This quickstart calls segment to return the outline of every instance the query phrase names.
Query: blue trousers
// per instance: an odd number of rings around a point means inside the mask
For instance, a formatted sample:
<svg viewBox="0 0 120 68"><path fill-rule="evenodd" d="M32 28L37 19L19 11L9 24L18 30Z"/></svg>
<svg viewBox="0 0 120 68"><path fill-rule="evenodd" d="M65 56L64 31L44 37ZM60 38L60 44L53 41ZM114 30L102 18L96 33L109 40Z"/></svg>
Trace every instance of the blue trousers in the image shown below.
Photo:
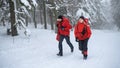
<svg viewBox="0 0 120 68"><path fill-rule="evenodd" d="M71 42L70 43L70 39L69 36L60 35L59 45L58 46L59 50L59 54L63 55L63 50L62 43L64 39L65 39L67 43L71 49L72 50L74 48Z"/></svg>

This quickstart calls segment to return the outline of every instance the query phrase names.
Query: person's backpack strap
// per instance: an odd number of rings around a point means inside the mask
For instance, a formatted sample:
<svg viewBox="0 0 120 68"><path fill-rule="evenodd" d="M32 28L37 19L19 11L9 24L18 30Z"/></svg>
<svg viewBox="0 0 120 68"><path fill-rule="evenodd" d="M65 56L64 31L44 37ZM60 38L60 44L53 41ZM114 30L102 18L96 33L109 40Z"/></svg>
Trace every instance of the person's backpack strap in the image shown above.
<svg viewBox="0 0 120 68"><path fill-rule="evenodd" d="M82 33L83 36L85 34L87 30L87 26L85 24L81 33Z"/></svg>

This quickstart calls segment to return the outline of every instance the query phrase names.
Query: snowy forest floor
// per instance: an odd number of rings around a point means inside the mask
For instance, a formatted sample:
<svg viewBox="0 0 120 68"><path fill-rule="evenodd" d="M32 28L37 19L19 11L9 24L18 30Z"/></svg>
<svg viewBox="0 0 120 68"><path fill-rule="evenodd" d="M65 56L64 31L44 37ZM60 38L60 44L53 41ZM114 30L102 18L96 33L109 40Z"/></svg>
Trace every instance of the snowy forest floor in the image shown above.
<svg viewBox="0 0 120 68"><path fill-rule="evenodd" d="M92 30L92 36L90 40L89 41L88 47L89 49L89 55L87 60L83 60L83 57L81 53L78 49L78 45L75 41L73 31L71 31L70 39L75 48L73 53L70 52L70 49L66 43L66 41L63 42L64 57L59 57L55 55L58 53L58 43L55 38L56 36L57 35L53 32L55 31L41 29L37 28L39 29L30 28L31 34L30 38L28 38L24 35L23 30L20 30L19 32L19 36L13 37L7 35L6 32L6 28L2 27L0 27L0 68L120 68L120 59L119 61L120 55L120 51L119 53L120 45L119 43L120 39L120 32L115 31L103 30Z"/></svg>

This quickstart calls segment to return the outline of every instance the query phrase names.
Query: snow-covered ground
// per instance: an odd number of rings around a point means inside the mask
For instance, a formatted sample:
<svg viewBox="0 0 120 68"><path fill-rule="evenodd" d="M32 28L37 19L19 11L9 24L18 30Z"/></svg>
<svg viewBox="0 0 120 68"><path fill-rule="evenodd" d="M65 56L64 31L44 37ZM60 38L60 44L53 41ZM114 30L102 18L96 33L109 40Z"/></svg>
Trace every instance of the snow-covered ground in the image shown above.
<svg viewBox="0 0 120 68"><path fill-rule="evenodd" d="M54 31L39 29L39 28L37 29L31 28L31 34L30 38L26 37L21 29L19 36L15 37L7 36L6 34L6 30L4 27L0 27L0 68L120 68L120 62L119 57L120 59L120 53L119 51L120 47L119 43L120 39L120 32L104 30L105 31L99 30L92 30L93 33L91 38L89 41L89 56L87 60L83 60L82 54L81 53L78 49L78 45L75 41L73 32L71 32L70 38L71 36L71 41L73 44L75 48L74 52L72 53L71 54L70 49L64 40L63 44L64 50L64 55L65 56L61 57L56 56L56 55L58 51L58 43L55 39L56 33L55 35Z"/></svg>

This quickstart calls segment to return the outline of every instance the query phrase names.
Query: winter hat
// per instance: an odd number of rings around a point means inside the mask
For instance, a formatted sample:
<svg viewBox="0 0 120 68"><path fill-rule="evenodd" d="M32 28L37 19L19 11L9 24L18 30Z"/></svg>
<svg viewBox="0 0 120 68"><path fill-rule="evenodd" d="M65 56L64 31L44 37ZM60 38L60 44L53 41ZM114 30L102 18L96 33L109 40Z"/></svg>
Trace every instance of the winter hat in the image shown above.
<svg viewBox="0 0 120 68"><path fill-rule="evenodd" d="M58 19L63 19L63 17L64 16L60 15L59 14Z"/></svg>
<svg viewBox="0 0 120 68"><path fill-rule="evenodd" d="M86 18L84 16L80 16L79 20L80 18L84 20Z"/></svg>

